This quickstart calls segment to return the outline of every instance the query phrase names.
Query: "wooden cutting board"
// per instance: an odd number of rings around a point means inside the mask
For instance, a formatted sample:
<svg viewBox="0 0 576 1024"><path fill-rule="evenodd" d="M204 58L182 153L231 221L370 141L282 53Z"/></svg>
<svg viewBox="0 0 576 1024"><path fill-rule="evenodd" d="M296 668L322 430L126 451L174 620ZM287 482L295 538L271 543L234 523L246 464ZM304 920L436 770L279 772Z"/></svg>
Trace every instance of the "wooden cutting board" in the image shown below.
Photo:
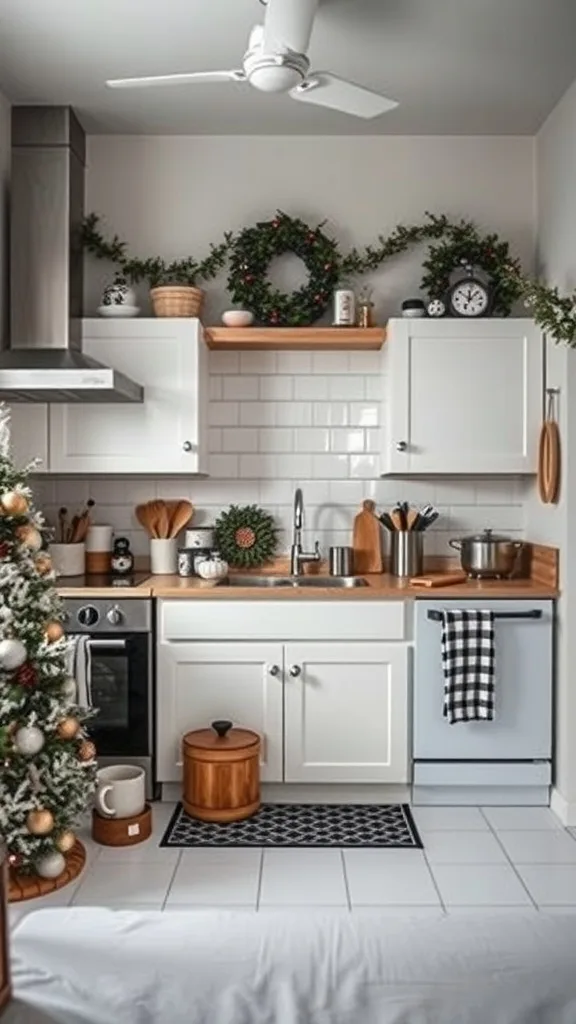
<svg viewBox="0 0 576 1024"><path fill-rule="evenodd" d="M464 583L466 580L466 575L462 572L445 573L439 572L411 578L409 582L411 586L417 586L430 588L445 587Z"/></svg>
<svg viewBox="0 0 576 1024"><path fill-rule="evenodd" d="M381 524L375 513L375 502L368 499L363 502L362 511L357 514L354 521L353 534L354 564L354 573L358 575L382 572L382 529Z"/></svg>

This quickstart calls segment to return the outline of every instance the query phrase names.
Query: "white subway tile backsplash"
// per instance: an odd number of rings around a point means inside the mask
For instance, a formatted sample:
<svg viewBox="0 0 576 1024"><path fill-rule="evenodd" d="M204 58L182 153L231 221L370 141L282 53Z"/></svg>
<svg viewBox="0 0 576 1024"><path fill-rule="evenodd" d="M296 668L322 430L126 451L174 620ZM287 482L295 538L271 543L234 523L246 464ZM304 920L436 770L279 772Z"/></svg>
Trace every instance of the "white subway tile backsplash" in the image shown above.
<svg viewBox="0 0 576 1024"><path fill-rule="evenodd" d="M275 479L290 480L306 479L312 477L312 467L311 456L279 453L275 454L241 455L240 460L240 477L258 480L271 477Z"/></svg>
<svg viewBox="0 0 576 1024"><path fill-rule="evenodd" d="M309 427L312 423L312 416L313 404L309 402L300 402L294 401L289 403L278 403L275 408L275 422L277 426Z"/></svg>
<svg viewBox="0 0 576 1024"><path fill-rule="evenodd" d="M291 452L295 450L294 441L293 430L286 428L262 428L259 432L259 450L262 452Z"/></svg>
<svg viewBox="0 0 576 1024"><path fill-rule="evenodd" d="M321 427L325 426L330 427L347 426L350 421L349 416L349 405L345 402L318 402L313 404L313 421L315 426Z"/></svg>
<svg viewBox="0 0 576 1024"><path fill-rule="evenodd" d="M349 506L359 506L362 500L366 497L364 485L358 481L346 480L338 480L329 482L329 499L331 503Z"/></svg>
<svg viewBox="0 0 576 1024"><path fill-rule="evenodd" d="M210 453L220 453L222 450L222 428L218 427L210 427L208 431L208 449Z"/></svg>
<svg viewBox="0 0 576 1024"><path fill-rule="evenodd" d="M233 428L222 428L222 451L243 454L241 453L257 452L259 448L259 432L257 428L237 427Z"/></svg>
<svg viewBox="0 0 576 1024"><path fill-rule="evenodd" d="M380 424L380 404L375 401L368 402L350 403L349 410L349 425L368 428L377 428Z"/></svg>
<svg viewBox="0 0 576 1024"><path fill-rule="evenodd" d="M363 395L367 400L382 401L384 394L384 385L380 376L376 375L371 375L366 377L365 386L365 395Z"/></svg>
<svg viewBox="0 0 576 1024"><path fill-rule="evenodd" d="M380 374L382 367L382 353L379 351L361 351L357 352L350 352L348 355L348 368L351 373L356 374Z"/></svg>
<svg viewBox="0 0 576 1024"><path fill-rule="evenodd" d="M314 401L322 401L328 399L328 379L323 376L304 375L295 378L294 383L294 395L297 400Z"/></svg>
<svg viewBox="0 0 576 1024"><path fill-rule="evenodd" d="M259 390L259 378L255 376L225 376L223 379L223 397L225 401L230 400L254 400L258 398Z"/></svg>
<svg viewBox="0 0 576 1024"><path fill-rule="evenodd" d="M335 454L312 455L312 476L315 478L335 479L348 477L348 456Z"/></svg>
<svg viewBox="0 0 576 1024"><path fill-rule="evenodd" d="M334 452L341 452L356 453L363 452L365 448L365 433L363 429L332 429L330 439L330 450Z"/></svg>
<svg viewBox="0 0 576 1024"><path fill-rule="evenodd" d="M239 414L238 402L226 401L224 402L216 401L209 403L208 416L210 425L215 426L233 426L238 424Z"/></svg>
<svg viewBox="0 0 576 1024"><path fill-rule="evenodd" d="M286 351L277 353L277 372L280 374L309 374L312 369L312 353L308 351Z"/></svg>
<svg viewBox="0 0 576 1024"><path fill-rule="evenodd" d="M274 425L276 418L276 407L274 403L254 401L255 402L244 402L240 403L240 424L243 426L270 426Z"/></svg>
<svg viewBox="0 0 576 1024"><path fill-rule="evenodd" d="M294 486L291 480L261 479L259 483L258 495L258 499L261 504L265 506L287 505L293 501L294 493ZM310 485L307 485L307 497L308 495L308 489Z"/></svg>
<svg viewBox="0 0 576 1024"><path fill-rule="evenodd" d="M214 454L209 456L209 474L214 477L223 479L230 478L232 479L238 476L239 462L238 455L228 454Z"/></svg>
<svg viewBox="0 0 576 1024"><path fill-rule="evenodd" d="M379 472L379 456L371 454L350 455L350 474L351 478L367 479L376 477Z"/></svg>
<svg viewBox="0 0 576 1024"><path fill-rule="evenodd" d="M317 374L346 374L349 368L348 363L348 352L331 351L327 352L312 352L312 371Z"/></svg>
<svg viewBox="0 0 576 1024"><path fill-rule="evenodd" d="M293 397L293 378L289 376L263 376L259 378L259 399L265 401L290 401Z"/></svg>
<svg viewBox="0 0 576 1024"><path fill-rule="evenodd" d="M222 400L222 377L218 375L212 375L209 379L209 401L212 402Z"/></svg>
<svg viewBox="0 0 576 1024"><path fill-rule="evenodd" d="M361 400L365 398L365 384L368 379L363 376L349 376L336 376L327 378L328 390L330 400L342 400L346 401Z"/></svg>
<svg viewBox="0 0 576 1024"><path fill-rule="evenodd" d="M266 374L275 374L277 370L277 354L273 351L249 351L240 353L240 373L245 374L253 374L257 375Z"/></svg>
<svg viewBox="0 0 576 1024"><path fill-rule="evenodd" d="M231 351L219 351L209 350L209 366L211 374L237 374L240 369L240 353Z"/></svg>
<svg viewBox="0 0 576 1024"><path fill-rule="evenodd" d="M365 435L365 448L367 452L375 454L381 453L382 449L382 437L380 429L369 429L364 431Z"/></svg>
<svg viewBox="0 0 576 1024"><path fill-rule="evenodd" d="M295 430L294 442L295 450L301 452L330 452L330 433L328 429L312 428L305 428Z"/></svg>

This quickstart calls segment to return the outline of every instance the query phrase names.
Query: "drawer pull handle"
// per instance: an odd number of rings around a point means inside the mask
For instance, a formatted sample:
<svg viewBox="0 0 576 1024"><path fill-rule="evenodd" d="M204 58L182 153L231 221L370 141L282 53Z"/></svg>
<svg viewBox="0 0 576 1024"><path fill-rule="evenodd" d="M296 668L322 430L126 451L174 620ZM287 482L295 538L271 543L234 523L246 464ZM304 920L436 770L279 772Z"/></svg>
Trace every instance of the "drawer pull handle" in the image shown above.
<svg viewBox="0 0 576 1024"><path fill-rule="evenodd" d="M294 678L298 677L301 673L301 667L298 665L292 665L289 670L290 676L294 677Z"/></svg>
<svg viewBox="0 0 576 1024"><path fill-rule="evenodd" d="M494 619L538 619L542 618L542 609L532 609L525 612L493 612ZM442 622L443 614L441 611L433 610L429 610L427 614L428 619L434 621Z"/></svg>
<svg viewBox="0 0 576 1024"><path fill-rule="evenodd" d="M274 677L278 676L280 673L280 668L277 664L272 664L269 668L269 674Z"/></svg>

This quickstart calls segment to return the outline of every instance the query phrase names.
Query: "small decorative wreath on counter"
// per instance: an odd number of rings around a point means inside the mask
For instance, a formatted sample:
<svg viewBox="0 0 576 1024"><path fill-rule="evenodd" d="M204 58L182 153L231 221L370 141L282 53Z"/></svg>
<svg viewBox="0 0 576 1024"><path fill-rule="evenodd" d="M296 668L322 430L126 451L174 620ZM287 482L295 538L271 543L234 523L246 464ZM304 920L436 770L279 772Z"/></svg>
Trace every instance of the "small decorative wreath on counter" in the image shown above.
<svg viewBox="0 0 576 1024"><path fill-rule="evenodd" d="M277 529L272 515L255 505L243 506L231 505L228 511L222 513L215 523L215 537L218 549L223 557L231 566L248 569L260 566L271 559L277 547Z"/></svg>
<svg viewBox="0 0 576 1024"><path fill-rule="evenodd" d="M327 308L340 277L340 261L336 242L322 232L321 225L313 229L304 222L278 211L273 219L242 230L235 239L231 249L228 285L234 304L250 310L259 322L277 326L304 326L315 322ZM274 288L266 276L272 259L291 252L302 260L309 273L309 282L291 294L285 294Z"/></svg>

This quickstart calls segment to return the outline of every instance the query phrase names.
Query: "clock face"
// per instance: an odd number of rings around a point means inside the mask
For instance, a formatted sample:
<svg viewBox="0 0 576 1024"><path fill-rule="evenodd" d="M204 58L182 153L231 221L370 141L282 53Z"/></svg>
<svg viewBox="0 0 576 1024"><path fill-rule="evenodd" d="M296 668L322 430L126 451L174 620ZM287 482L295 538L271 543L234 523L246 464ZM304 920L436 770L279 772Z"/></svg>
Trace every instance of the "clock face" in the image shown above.
<svg viewBox="0 0 576 1024"><path fill-rule="evenodd" d="M453 311L456 315L466 317L479 317L485 314L489 305L489 295L487 289L481 284L475 280L469 279L461 282L453 288L450 299L450 303Z"/></svg>

